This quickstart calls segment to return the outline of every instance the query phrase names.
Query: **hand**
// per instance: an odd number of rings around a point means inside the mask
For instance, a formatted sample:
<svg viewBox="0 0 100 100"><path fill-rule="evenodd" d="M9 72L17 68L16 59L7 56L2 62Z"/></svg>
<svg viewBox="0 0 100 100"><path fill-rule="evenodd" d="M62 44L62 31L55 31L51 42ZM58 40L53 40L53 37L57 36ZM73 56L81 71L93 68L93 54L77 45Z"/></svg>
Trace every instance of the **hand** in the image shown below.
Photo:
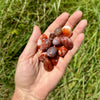
<svg viewBox="0 0 100 100"><path fill-rule="evenodd" d="M74 26L78 23L78 24L73 31L73 35L71 38L74 44L74 45L73 49L68 52L65 56L64 58L60 58L58 63L51 72L46 72L48 71L44 70L43 63L40 63L38 60L37 45L37 41L39 38L41 34L41 32L38 26L35 26L31 37L30 38L24 50L20 56L19 58L17 67L15 77L15 92L13 98L15 100L27 100L24 98L31 98L28 100L41 100L45 99L48 94L51 90L55 88L55 87L62 77L66 68L68 65L70 61L79 48L82 43L84 39L84 34L82 33L87 25L87 21L86 20L82 20L79 22L82 16L82 12L80 11L76 11L76 12L69 17L69 15L67 12L66 14L66 12L60 15L47 29L47 30L43 33L48 35L52 32L58 27L60 26L61 27L65 25L67 25L71 27L73 29ZM68 18L68 21L67 20Z"/></svg>

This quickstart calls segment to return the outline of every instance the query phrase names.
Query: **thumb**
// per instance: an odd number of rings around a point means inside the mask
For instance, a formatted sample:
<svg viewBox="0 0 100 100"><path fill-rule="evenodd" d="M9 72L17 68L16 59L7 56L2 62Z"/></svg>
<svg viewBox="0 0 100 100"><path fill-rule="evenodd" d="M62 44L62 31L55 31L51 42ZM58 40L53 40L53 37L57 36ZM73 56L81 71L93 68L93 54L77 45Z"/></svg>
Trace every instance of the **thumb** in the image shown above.
<svg viewBox="0 0 100 100"><path fill-rule="evenodd" d="M24 56L26 57L24 58L30 58L28 57L34 56L35 53L37 49L37 42L41 34L41 31L39 27L35 25L33 31L33 32L24 50L22 54Z"/></svg>

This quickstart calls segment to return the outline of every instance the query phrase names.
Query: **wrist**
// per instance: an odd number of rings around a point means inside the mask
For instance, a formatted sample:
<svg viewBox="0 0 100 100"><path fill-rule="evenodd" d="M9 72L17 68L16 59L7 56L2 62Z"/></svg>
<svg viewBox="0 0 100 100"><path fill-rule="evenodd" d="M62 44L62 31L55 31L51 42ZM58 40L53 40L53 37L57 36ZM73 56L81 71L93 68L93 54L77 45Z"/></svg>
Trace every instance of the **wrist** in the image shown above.
<svg viewBox="0 0 100 100"><path fill-rule="evenodd" d="M44 96L43 98L39 97L34 94L27 91L23 91L17 88L16 87L12 100L45 100Z"/></svg>

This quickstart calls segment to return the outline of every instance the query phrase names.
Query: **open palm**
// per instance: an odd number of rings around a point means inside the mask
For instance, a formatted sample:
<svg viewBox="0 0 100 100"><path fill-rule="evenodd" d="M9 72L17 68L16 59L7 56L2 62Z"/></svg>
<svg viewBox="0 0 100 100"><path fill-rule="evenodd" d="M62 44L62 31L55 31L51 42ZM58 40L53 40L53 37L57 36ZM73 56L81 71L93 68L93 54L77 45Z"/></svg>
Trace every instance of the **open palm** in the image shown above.
<svg viewBox="0 0 100 100"><path fill-rule="evenodd" d="M26 93L38 99L44 99L47 95L57 84L63 75L66 68L71 59L79 48L81 44L84 39L84 34L82 33L84 30L87 24L87 22L86 20L82 20L79 22L82 16L82 12L81 11L77 11L69 17L69 14L65 12L60 15L47 29L47 30L43 33L48 35L52 32L58 27L63 27L61 26L67 25L71 27L73 29L76 24L78 23L78 24L73 31L73 36L71 38L74 44L74 46L72 50L68 51L64 58L60 58L58 63L51 72L48 72L44 69L43 64L44 63L39 62L38 59L39 52L37 52L37 41L39 38L41 34L41 32L38 26L36 26L34 27L32 35L29 40L24 50L19 58L17 67L15 77L15 88L20 90L21 91Z"/></svg>

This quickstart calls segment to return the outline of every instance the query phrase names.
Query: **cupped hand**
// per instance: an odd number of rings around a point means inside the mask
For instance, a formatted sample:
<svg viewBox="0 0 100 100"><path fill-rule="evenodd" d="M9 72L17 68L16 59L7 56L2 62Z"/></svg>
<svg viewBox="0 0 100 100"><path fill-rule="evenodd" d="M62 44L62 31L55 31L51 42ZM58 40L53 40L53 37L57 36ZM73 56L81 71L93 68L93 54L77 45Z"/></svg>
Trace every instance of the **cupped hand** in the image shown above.
<svg viewBox="0 0 100 100"><path fill-rule="evenodd" d="M18 98L25 98L29 98L33 100L41 100L45 99L48 94L51 90L55 88L55 87L62 77L66 68L68 65L70 61L79 48L82 43L84 39L84 34L82 33L87 25L87 21L84 19L80 21L80 20L82 16L82 12L80 11L75 11L69 18L69 14L65 12L60 15L47 29L47 30L43 33L48 35L52 32L58 27L63 27L61 26L67 25L71 27L72 29L74 28L73 32L73 36L71 38L74 44L74 46L72 50L68 51L64 58L60 58L57 65L54 68L51 72L48 72L44 69L43 64L42 62L39 62L38 57L37 46L37 42L41 34L40 28L38 26L34 26L33 32L24 50L20 56L19 58L17 67L15 77L15 92L13 98L17 97ZM78 25L75 27L76 23ZM13 99L16 100L18 100L17 99ZM35 99L32 99L33 98ZM19 100L21 99L18 99ZM26 100L28 99L25 99Z"/></svg>

